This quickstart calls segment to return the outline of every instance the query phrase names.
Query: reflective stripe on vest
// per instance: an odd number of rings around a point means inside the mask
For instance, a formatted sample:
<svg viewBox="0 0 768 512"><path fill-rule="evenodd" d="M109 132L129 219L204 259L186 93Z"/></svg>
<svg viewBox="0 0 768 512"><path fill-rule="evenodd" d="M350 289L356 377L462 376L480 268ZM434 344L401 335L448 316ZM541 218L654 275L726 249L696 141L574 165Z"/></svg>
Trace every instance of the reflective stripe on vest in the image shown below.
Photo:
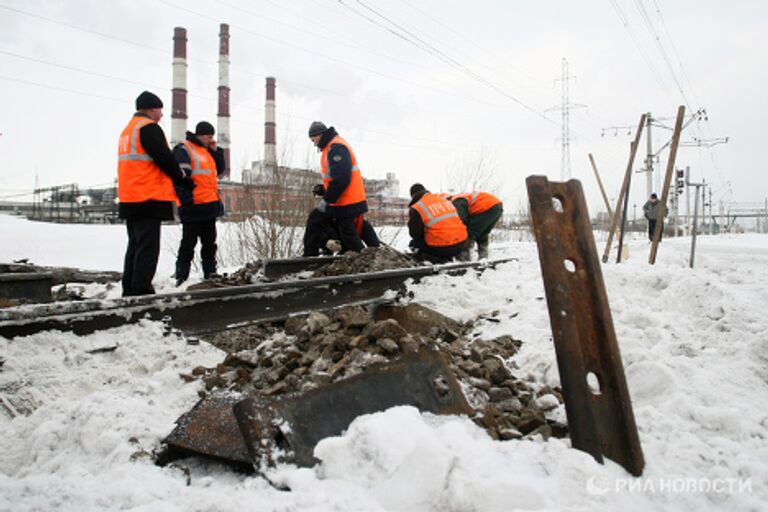
<svg viewBox="0 0 768 512"><path fill-rule="evenodd" d="M150 155L148 155L141 144L140 135L140 129L155 122L147 117L137 115L131 118L121 134L118 146L118 197L120 202L143 202L151 200L164 201L172 201L176 199L171 178L161 171Z"/></svg>
<svg viewBox="0 0 768 512"><path fill-rule="evenodd" d="M503 202L495 196L489 193L477 191L470 193L462 193L451 195L451 200L462 198L466 199L469 205L468 210L470 215L475 215L484 212L497 205Z"/></svg>
<svg viewBox="0 0 768 512"><path fill-rule="evenodd" d="M424 225L425 241L427 245L435 247L449 246L464 242L467 238L467 231L466 227L459 217L455 208L451 202L437 194L425 193L418 202L411 206L418 212Z"/></svg>
<svg viewBox="0 0 768 512"><path fill-rule="evenodd" d="M182 146L186 151L190 158L190 164L183 167L191 171L191 176L196 185L193 194L194 204L201 204L219 201L217 174L215 161L208 150L204 146L199 146L185 139Z"/></svg>
<svg viewBox="0 0 768 512"><path fill-rule="evenodd" d="M328 155L331 145L338 144L345 146L350 154L351 162L351 174L349 183L336 202L328 204L331 206L344 206L361 202L366 201L366 197L364 185L361 172L354 152L348 143L337 134L324 148L321 155L321 173L325 190L327 190L331 181L330 172L330 166L328 160Z"/></svg>

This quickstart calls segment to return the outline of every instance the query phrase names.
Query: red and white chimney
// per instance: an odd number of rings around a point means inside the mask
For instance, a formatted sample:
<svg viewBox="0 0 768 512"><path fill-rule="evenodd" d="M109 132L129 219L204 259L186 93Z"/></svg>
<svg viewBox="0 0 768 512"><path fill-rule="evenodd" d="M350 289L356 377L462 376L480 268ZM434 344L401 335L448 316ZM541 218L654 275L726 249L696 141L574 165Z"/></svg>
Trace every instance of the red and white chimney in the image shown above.
<svg viewBox="0 0 768 512"><path fill-rule="evenodd" d="M173 146L185 140L187 125L187 57L186 45L187 41L186 33L186 29L181 27L176 27L174 30L174 45L173 64L172 107L171 145Z"/></svg>
<svg viewBox="0 0 768 512"><path fill-rule="evenodd" d="M230 86L229 69L230 65L229 52L229 28L228 24L220 23L219 44L219 74L218 97L217 130L217 145L223 149L226 163L226 173L229 174L231 168L230 165Z"/></svg>
<svg viewBox="0 0 768 512"><path fill-rule="evenodd" d="M266 84L265 124L265 152L264 161L266 169L277 169L276 144L276 124L275 97L276 79L273 77L266 77Z"/></svg>

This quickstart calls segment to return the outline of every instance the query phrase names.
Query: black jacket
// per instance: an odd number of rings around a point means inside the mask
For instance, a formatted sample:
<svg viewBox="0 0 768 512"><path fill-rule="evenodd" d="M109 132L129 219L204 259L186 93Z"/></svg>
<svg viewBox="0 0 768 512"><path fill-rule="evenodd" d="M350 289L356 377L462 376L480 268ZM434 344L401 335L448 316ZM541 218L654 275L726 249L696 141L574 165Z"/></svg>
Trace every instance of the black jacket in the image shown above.
<svg viewBox="0 0 768 512"><path fill-rule="evenodd" d="M176 186L182 182L184 176L170 150L162 128L156 123L150 123L140 129L139 134L140 142L145 151L154 161L163 173L169 176ZM150 200L142 202L120 202L119 207L119 216L124 219L131 218L154 218L162 220L173 220L173 201L164 201ZM136 112L134 116L149 117L144 114Z"/></svg>
<svg viewBox="0 0 768 512"><path fill-rule="evenodd" d="M179 216L182 222L199 222L214 219L224 214L224 208L220 200L199 204L193 204L193 191L189 186L181 185L175 187L177 195L182 204L178 209ZM173 155L184 172L191 177L190 156L182 142L173 149ZM218 177L226 172L226 164L223 149L218 147L215 151L208 150L215 162ZM194 133L187 131L186 136L187 140L198 146L203 147L202 143Z"/></svg>
<svg viewBox="0 0 768 512"><path fill-rule="evenodd" d="M424 226L422 218L418 211L414 208L411 207L416 204L428 191L424 190L413 195L410 203L409 204L409 217L408 224L409 234L412 239L417 240L424 239Z"/></svg>
<svg viewBox="0 0 768 512"><path fill-rule="evenodd" d="M352 161L351 156L346 146L339 144L332 144L328 150L329 172L330 182L322 198L329 204L336 202L350 184L352 173ZM332 218L355 217L369 211L366 200L343 206L328 206L325 213ZM318 148L322 151L337 134L335 127L329 127L323 134L318 143Z"/></svg>

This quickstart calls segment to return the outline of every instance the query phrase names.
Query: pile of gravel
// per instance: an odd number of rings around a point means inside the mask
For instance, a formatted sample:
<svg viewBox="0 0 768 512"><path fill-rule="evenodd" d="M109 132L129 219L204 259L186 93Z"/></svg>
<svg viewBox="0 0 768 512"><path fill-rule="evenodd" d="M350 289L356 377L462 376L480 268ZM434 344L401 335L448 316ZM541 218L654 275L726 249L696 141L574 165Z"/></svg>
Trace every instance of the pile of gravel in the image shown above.
<svg viewBox="0 0 768 512"><path fill-rule="evenodd" d="M199 366L181 377L189 381L202 379L208 392L229 391L275 396L312 389L364 372L369 366L394 360L405 353L414 352L423 346L440 352L458 380L474 413L473 420L495 439L513 439L536 434L561 437L567 435L567 426L545 416L546 412L558 408L563 401L559 390L517 379L508 367L522 343L508 335L489 340L470 338L471 325L460 324L418 304L405 306L380 306L373 308L346 306L327 314L315 311L308 315L289 318L284 324L264 325L216 334L207 340L228 353L223 362L212 368Z"/></svg>

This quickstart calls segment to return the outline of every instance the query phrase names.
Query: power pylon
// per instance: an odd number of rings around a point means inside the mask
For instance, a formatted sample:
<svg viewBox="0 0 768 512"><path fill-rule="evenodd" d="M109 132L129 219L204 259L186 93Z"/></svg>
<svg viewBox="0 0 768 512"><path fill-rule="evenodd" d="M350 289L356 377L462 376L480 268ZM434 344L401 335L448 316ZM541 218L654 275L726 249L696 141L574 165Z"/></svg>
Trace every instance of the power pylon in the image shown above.
<svg viewBox="0 0 768 512"><path fill-rule="evenodd" d="M569 81L576 77L569 74L568 61L562 57L561 66L561 78L554 81L556 82L561 81L561 105L549 108L545 111L561 111L561 181L566 181L571 178L570 139L570 130L569 121L571 109L580 108L586 108L586 105L570 103L569 98Z"/></svg>

